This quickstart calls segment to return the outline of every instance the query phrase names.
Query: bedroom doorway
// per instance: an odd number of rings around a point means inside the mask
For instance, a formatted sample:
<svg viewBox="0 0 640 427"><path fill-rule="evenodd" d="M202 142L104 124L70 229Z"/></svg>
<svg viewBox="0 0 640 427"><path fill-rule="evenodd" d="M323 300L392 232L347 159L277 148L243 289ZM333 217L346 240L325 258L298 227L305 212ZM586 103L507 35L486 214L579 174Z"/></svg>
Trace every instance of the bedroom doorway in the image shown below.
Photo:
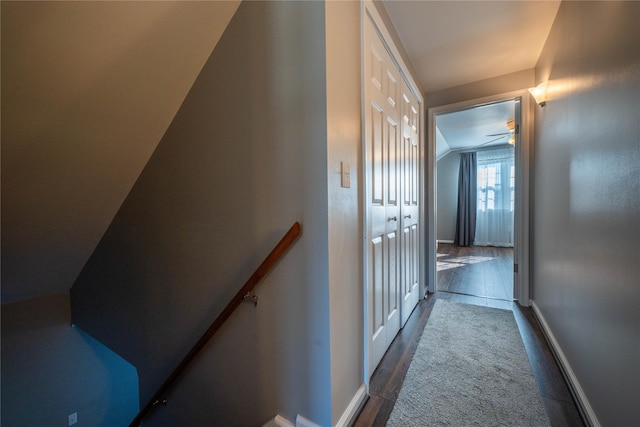
<svg viewBox="0 0 640 427"><path fill-rule="evenodd" d="M515 116L517 100L512 99L444 113L436 116L436 200L437 276L436 291L458 294L505 301L513 301L513 236L515 197L515 166L514 157L516 138Z"/></svg>
<svg viewBox="0 0 640 427"><path fill-rule="evenodd" d="M429 109L429 130L427 150L427 176L431 178L427 191L429 211L427 260L429 292L442 291L456 295L470 295L498 301L516 301L525 306L529 305L528 276L528 216L529 114L530 100L526 90ZM457 194L459 177L460 157L468 157L474 168L466 173L474 178L463 185L475 189L464 197ZM464 216L466 210L473 217L474 229L467 223L460 226L456 224L459 215ZM467 208L459 214L457 210L459 196L463 197L461 204ZM456 237L457 228L461 235Z"/></svg>

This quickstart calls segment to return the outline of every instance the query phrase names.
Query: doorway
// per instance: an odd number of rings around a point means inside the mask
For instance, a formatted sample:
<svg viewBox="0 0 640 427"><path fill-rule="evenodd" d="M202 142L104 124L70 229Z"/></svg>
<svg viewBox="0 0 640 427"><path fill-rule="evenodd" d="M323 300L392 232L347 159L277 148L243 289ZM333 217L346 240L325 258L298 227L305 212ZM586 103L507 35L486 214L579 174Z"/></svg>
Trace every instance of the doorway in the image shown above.
<svg viewBox="0 0 640 427"><path fill-rule="evenodd" d="M511 99L439 114L435 117L436 133L436 187L437 291L507 301L513 301L513 239L515 196L515 181L516 105L520 100ZM472 235L464 227L473 227ZM458 228L466 232L458 236ZM472 206L474 210L462 209Z"/></svg>
<svg viewBox="0 0 640 427"><path fill-rule="evenodd" d="M441 283L439 287L438 268L438 259L441 259L440 271L446 268L445 259L449 255L449 271L455 266L461 276L465 265L474 274L482 274L483 267L488 267L490 258L495 258L501 277L493 282L504 282L504 275L513 277L511 295L495 283L485 284L482 289L468 290L460 289L459 285L449 285L449 289L456 288L462 293L484 293L485 298L490 290L496 290L496 295L517 301L524 306L529 306L529 247L528 231L529 223L528 211L529 207L530 118L531 100L526 89L479 99L428 109L428 131L426 173L427 177L427 259L428 291L433 293L447 284ZM502 131L490 131L480 126L480 147L471 150L492 150L492 144L503 146L512 138L514 166L513 187L513 226L511 237L514 249L496 249L493 253L475 254L469 252L453 254L451 246L447 252L445 245L453 243L453 238L438 240L439 222L443 219L438 217L438 203L444 203L438 196L438 158L442 159L446 154L441 146L438 153L436 145L439 130L436 125L438 118L457 112L467 112L471 115L483 109L489 111L491 106L513 105L513 123L507 124L504 119ZM471 151L452 142L455 147L448 150L455 152ZM441 274L445 279L452 276L453 272ZM466 264L454 261L457 256L457 261L466 260ZM511 254L512 262L505 261Z"/></svg>

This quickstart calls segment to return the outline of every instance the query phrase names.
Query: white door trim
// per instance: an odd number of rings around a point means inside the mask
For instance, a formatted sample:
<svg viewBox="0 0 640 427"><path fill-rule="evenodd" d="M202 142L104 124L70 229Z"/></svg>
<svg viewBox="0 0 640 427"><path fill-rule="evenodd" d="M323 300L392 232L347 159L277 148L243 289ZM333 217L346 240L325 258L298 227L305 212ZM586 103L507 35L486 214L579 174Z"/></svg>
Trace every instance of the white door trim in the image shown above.
<svg viewBox="0 0 640 427"><path fill-rule="evenodd" d="M516 194L514 224L514 263L518 265L518 273L514 274L514 297L522 306L530 306L529 274L530 266L529 212L530 204L531 141L533 132L532 103L528 89L514 91L460 102L428 109L428 132L426 162L426 175L427 187L426 200L428 208L426 230L427 228L427 290L432 293L436 291L437 278L436 263L436 180L435 119L437 115L470 108L475 106L516 99L520 99L520 130L516 145Z"/></svg>

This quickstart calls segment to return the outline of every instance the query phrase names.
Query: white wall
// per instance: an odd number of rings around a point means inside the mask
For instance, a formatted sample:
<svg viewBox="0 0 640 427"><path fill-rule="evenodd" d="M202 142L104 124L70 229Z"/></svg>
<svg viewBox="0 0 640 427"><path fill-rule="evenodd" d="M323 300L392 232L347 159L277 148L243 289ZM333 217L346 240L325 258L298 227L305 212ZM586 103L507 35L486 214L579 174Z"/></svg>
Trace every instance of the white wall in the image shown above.
<svg viewBox="0 0 640 427"><path fill-rule="evenodd" d="M536 68L537 81L549 80L548 101L544 108L536 107L533 230L533 290L535 302L547 323L600 424L604 426L627 425L640 419L638 400L640 393L640 285L640 154L638 116L640 109L640 26L640 2L562 2L548 39Z"/></svg>

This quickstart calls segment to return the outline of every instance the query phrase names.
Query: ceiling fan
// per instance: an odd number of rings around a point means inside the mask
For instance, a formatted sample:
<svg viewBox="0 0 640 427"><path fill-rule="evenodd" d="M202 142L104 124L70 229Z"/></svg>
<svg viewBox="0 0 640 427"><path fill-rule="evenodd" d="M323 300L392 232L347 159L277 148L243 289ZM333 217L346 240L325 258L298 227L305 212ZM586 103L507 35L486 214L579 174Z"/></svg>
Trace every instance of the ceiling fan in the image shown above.
<svg viewBox="0 0 640 427"><path fill-rule="evenodd" d="M515 119L509 119L506 124L508 132L498 133L485 135L488 137L492 137L496 136L498 138L495 138L482 144L482 146L509 136L508 143L514 146L515 142Z"/></svg>

